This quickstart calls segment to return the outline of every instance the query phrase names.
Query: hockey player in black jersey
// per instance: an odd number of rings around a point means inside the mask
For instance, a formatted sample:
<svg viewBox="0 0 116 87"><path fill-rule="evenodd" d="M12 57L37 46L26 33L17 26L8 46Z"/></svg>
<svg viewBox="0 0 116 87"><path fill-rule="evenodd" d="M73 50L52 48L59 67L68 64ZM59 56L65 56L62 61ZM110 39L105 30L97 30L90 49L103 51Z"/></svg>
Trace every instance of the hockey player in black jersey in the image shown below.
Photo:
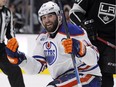
<svg viewBox="0 0 116 87"><path fill-rule="evenodd" d="M70 11L70 15L71 21L75 24L79 25L86 28L87 32L88 30L89 37L91 40L93 44L97 46L100 53L100 57L99 64L101 68L102 74L102 87L113 87L114 82L113 81L113 76L114 72L116 75L116 61L115 52L116 50L110 46L107 45L109 44L104 44L103 42L98 39L98 37L107 42L111 43L115 46L116 45L115 40L115 25L116 11L116 7L115 0L75 0L74 4L71 10Z"/></svg>
<svg viewBox="0 0 116 87"><path fill-rule="evenodd" d="M5 50L5 41L4 43L5 35L7 39L10 39L14 37L13 30L12 18L10 10L4 6L6 2L6 0L0 0L0 68L3 72L5 74L8 76L9 84L10 82L11 87L25 87L23 79L21 70L18 66L14 66L10 63L9 62L7 58L7 56Z"/></svg>

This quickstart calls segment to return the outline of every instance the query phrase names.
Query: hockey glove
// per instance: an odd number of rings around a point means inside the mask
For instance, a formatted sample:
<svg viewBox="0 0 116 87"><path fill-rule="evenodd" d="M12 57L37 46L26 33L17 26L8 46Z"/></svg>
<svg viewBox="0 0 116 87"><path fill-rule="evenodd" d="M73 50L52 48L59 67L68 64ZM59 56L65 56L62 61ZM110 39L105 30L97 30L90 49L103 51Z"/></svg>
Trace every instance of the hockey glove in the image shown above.
<svg viewBox="0 0 116 87"><path fill-rule="evenodd" d="M65 39L62 43L62 44L64 47L65 53L69 53L67 54L71 53L78 57L83 57L86 53L86 48L84 44L80 41L72 38L73 39L69 38L71 39Z"/></svg>
<svg viewBox="0 0 116 87"><path fill-rule="evenodd" d="M22 61L26 59L25 54L21 52L17 51L18 47L18 43L16 39L17 38L11 38L8 42L5 49L7 54L7 57L10 62L11 63L17 65L19 65Z"/></svg>
<svg viewBox="0 0 116 87"><path fill-rule="evenodd" d="M93 41L95 41L97 37L98 36L97 31L93 26L94 24L94 20L92 19L90 20L84 20L81 25L86 31L90 40Z"/></svg>

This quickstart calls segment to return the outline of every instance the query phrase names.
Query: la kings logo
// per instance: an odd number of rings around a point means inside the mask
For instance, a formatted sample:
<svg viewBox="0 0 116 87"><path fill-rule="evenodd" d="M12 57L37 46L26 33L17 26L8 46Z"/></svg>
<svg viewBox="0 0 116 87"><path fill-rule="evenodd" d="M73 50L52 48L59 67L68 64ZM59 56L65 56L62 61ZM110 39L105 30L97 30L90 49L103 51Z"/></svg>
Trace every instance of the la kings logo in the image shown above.
<svg viewBox="0 0 116 87"><path fill-rule="evenodd" d="M105 3L101 2L99 8L98 16L103 23L106 24L107 24L114 20L116 16L116 5Z"/></svg>

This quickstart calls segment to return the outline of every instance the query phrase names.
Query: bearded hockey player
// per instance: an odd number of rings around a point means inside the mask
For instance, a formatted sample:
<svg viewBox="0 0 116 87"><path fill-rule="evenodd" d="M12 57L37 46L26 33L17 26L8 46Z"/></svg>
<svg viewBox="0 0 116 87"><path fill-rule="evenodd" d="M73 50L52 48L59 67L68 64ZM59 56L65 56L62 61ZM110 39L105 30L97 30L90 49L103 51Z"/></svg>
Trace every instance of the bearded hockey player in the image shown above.
<svg viewBox="0 0 116 87"><path fill-rule="evenodd" d="M6 47L6 51L10 62L15 65L18 65L28 73L33 74L37 74L41 72L47 67L53 79L53 81L48 84L47 87L77 87L78 82L77 82L73 65L70 53L72 53L76 56L75 57L77 63L77 67L79 71L79 74L81 82L83 86L84 87L100 87L101 76L100 69L97 63L97 62L99 58L99 54L96 47L92 45L88 38L86 33L85 30L84 30L77 26L70 23L67 24L69 29L70 36L71 38L70 39L66 39L66 35L64 27L62 24L62 18L60 14L60 10L59 6L55 3L51 1L44 3L41 7L38 12L40 24L41 23L45 29L43 29L43 31L39 36L37 39L37 44L34 51L33 57L29 57L23 53L19 51L18 50L18 44L15 38L11 39L8 43Z"/></svg>

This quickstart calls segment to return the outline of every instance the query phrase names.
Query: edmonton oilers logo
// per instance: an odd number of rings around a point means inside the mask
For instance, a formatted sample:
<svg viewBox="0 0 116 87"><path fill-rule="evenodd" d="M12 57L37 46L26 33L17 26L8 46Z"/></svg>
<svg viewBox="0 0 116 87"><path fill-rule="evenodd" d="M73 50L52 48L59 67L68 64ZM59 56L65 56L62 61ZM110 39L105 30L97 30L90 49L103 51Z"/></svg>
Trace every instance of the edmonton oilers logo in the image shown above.
<svg viewBox="0 0 116 87"><path fill-rule="evenodd" d="M44 53L46 58L46 62L47 61L49 65L52 65L55 61L57 57L57 49L54 43L52 42L45 42L43 46L44 46Z"/></svg>

